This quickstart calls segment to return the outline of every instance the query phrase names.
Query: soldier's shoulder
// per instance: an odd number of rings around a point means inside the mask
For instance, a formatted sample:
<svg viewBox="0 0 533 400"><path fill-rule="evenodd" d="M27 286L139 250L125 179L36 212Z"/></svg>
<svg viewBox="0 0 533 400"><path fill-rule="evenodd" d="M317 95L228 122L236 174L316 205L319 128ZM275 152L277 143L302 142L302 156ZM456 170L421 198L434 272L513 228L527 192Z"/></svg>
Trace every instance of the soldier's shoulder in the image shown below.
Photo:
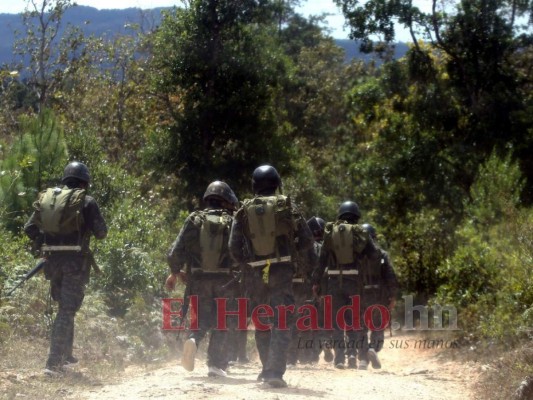
<svg viewBox="0 0 533 400"><path fill-rule="evenodd" d="M186 221L191 223L196 224L200 222L204 219L205 219L206 212L203 210L196 210L192 212L191 212L187 218Z"/></svg>

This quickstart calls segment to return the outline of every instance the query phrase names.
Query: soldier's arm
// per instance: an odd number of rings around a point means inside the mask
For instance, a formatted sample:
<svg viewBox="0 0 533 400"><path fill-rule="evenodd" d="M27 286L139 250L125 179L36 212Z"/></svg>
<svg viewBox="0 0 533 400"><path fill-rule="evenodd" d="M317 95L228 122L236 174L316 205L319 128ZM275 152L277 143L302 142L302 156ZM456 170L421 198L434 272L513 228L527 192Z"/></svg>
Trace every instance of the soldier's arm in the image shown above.
<svg viewBox="0 0 533 400"><path fill-rule="evenodd" d="M313 247L306 252L306 258L304 262L303 263L303 268L301 272L304 276L304 277L310 281L313 281L313 272L317 269L318 265L318 255L317 255L314 247Z"/></svg>
<svg viewBox="0 0 533 400"><path fill-rule="evenodd" d="M40 230L37 222L38 218L38 213L34 211L24 226L24 231L29 238L33 241L35 241L39 239L39 238L42 234Z"/></svg>
<svg viewBox="0 0 533 400"><path fill-rule="evenodd" d="M297 237L296 245L296 249L300 254L304 254L310 249L314 249L314 237L305 220L301 214L295 211L293 214L293 217L295 221L296 229L296 239Z"/></svg>
<svg viewBox="0 0 533 400"><path fill-rule="evenodd" d="M42 245L44 241L44 236L43 232L39 229L40 223L40 215L38 211L34 211L34 212L24 226L24 231L28 237L32 240L31 253L35 256L40 255L40 250Z"/></svg>
<svg viewBox="0 0 533 400"><path fill-rule="evenodd" d="M193 221L194 215L190 215L186 220L177 237L173 243L167 255L167 262L173 274L179 274L185 264L189 262L190 251L189 246L192 240L197 240L197 230Z"/></svg>
<svg viewBox="0 0 533 400"><path fill-rule="evenodd" d="M388 299L392 301L396 298L399 285L397 278L391 263L388 255L385 251L381 250L381 275Z"/></svg>
<svg viewBox="0 0 533 400"><path fill-rule="evenodd" d="M98 205L96 201L92 197L88 197L87 210L86 224L89 231L92 232L96 239L103 239L107 236L108 232L107 225L102 215Z"/></svg>
<svg viewBox="0 0 533 400"><path fill-rule="evenodd" d="M330 259L330 253L328 248L325 244L321 247L318 259L318 265L314 270L312 274L312 282L315 284L320 284L324 274L326 268L328 264L328 260Z"/></svg>
<svg viewBox="0 0 533 400"><path fill-rule="evenodd" d="M244 233L244 210L241 208L235 215L230 233L228 246L231 258L238 264L243 264L247 262L249 257L246 250L247 248L247 244L246 239Z"/></svg>

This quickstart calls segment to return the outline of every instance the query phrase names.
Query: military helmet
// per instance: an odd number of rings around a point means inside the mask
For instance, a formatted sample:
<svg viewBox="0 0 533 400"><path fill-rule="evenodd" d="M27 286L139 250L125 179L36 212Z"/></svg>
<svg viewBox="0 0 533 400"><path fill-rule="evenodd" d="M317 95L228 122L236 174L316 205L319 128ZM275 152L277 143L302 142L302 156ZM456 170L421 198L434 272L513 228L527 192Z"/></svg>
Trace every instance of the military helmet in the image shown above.
<svg viewBox="0 0 533 400"><path fill-rule="evenodd" d="M344 201L340 206L338 210L337 217L337 219L345 219L349 216L351 216L350 220L351 219L355 218L357 221L361 216L361 215L359 207L354 201Z"/></svg>
<svg viewBox="0 0 533 400"><path fill-rule="evenodd" d="M269 165L263 165L256 168L253 173L252 178L252 188L254 193L258 193L267 189L277 190L282 184L280 175L274 167Z"/></svg>
<svg viewBox="0 0 533 400"><path fill-rule="evenodd" d="M235 194L228 184L224 182L220 181L214 181L208 185L205 192L203 196L203 200L206 201L210 198L213 198L221 200L230 204L233 209L237 209L239 204L238 200Z"/></svg>
<svg viewBox="0 0 533 400"><path fill-rule="evenodd" d="M374 239L376 239L377 235L376 229L370 224L366 223L362 225L362 228L369 233L370 236Z"/></svg>
<svg viewBox="0 0 533 400"><path fill-rule="evenodd" d="M307 224L309 228L313 234L314 237L322 237L324 233L325 223L325 222L322 218L313 216L308 221L307 219Z"/></svg>
<svg viewBox="0 0 533 400"><path fill-rule="evenodd" d="M65 167L62 179L62 183L63 183L70 178L75 178L81 181L88 183L90 182L90 175L88 167L84 164L80 162L75 161L71 162Z"/></svg>

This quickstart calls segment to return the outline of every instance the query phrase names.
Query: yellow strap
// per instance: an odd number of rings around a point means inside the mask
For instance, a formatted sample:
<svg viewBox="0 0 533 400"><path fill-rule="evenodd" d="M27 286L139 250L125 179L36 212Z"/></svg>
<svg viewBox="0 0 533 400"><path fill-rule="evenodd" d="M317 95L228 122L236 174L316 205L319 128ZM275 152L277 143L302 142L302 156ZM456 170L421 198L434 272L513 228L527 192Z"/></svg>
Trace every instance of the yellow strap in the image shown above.
<svg viewBox="0 0 533 400"><path fill-rule="evenodd" d="M270 259L267 259L266 262L265 266L263 269L263 274L262 278L265 284L268 284L269 280L269 271L271 263L270 264Z"/></svg>

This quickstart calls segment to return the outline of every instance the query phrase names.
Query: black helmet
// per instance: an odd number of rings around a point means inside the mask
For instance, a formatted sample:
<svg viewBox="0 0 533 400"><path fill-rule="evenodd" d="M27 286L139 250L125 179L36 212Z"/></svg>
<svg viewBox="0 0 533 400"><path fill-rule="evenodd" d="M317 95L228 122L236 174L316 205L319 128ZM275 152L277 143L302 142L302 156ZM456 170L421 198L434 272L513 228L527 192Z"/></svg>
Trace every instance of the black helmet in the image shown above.
<svg viewBox="0 0 533 400"><path fill-rule="evenodd" d="M307 224L309 228L313 234L314 237L317 237L322 238L323 234L324 234L325 222L322 218L318 217L311 217L308 221L307 219Z"/></svg>
<svg viewBox="0 0 533 400"><path fill-rule="evenodd" d="M269 165L263 165L256 168L253 173L252 178L252 188L254 193L259 193L265 190L275 190L282 185L281 178L279 174L275 168Z"/></svg>
<svg viewBox="0 0 533 400"><path fill-rule="evenodd" d="M369 233L370 236L374 239L376 239L377 235L377 233L375 229L371 224L366 223L362 225L362 228Z"/></svg>
<svg viewBox="0 0 533 400"><path fill-rule="evenodd" d="M75 161L71 162L65 167L62 179L62 183L64 183L70 178L75 178L81 181L88 183L90 182L90 175L89 170L86 165L80 162Z"/></svg>
<svg viewBox="0 0 533 400"><path fill-rule="evenodd" d="M231 205L231 208L236 209L238 208L239 203L237 198L230 186L224 182L220 181L215 181L209 184L203 196L203 200L206 201L211 198L221 200Z"/></svg>
<svg viewBox="0 0 533 400"><path fill-rule="evenodd" d="M353 201L344 201L340 206L338 210L337 217L337 219L353 219L358 220L361 216L360 209L359 211L359 206Z"/></svg>

